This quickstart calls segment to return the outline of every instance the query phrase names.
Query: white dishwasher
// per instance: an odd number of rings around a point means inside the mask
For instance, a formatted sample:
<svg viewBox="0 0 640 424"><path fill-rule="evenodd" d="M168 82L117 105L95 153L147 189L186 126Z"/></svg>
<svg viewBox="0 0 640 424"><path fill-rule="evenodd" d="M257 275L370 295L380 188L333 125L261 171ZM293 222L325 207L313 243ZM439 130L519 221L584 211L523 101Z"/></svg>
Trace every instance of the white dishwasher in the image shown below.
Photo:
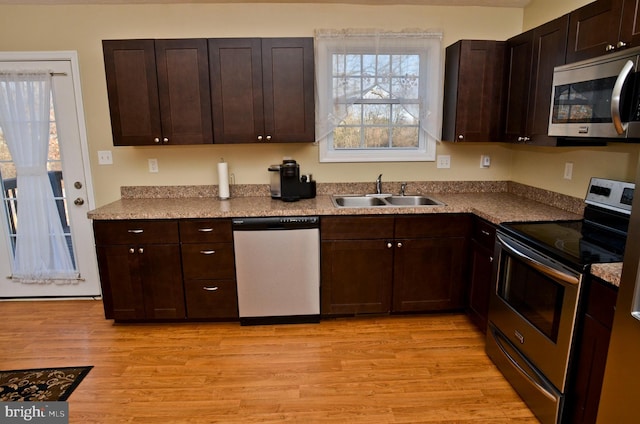
<svg viewBox="0 0 640 424"><path fill-rule="evenodd" d="M319 322L320 316L320 251L319 216L297 216L295 217L270 217L234 218L232 222L238 298L238 306L241 325L288 323Z"/></svg>

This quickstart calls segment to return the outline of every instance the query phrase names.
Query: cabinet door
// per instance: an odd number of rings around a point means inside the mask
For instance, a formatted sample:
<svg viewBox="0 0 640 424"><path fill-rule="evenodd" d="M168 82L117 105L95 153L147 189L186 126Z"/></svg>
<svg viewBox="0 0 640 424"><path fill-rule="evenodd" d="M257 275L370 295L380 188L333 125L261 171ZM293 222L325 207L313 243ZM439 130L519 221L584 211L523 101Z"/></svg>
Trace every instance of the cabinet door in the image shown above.
<svg viewBox="0 0 640 424"><path fill-rule="evenodd" d="M491 288L491 275L493 263L492 252L481 245L476 241L472 241L471 252L470 279L470 284L468 294L468 312L471 319L481 331L486 332L488 316L490 292Z"/></svg>
<svg viewBox="0 0 640 424"><path fill-rule="evenodd" d="M532 34L533 44L531 75L528 110L526 114L527 125L526 134L530 139L527 143L538 145L556 145L556 138L548 136L549 117L554 67L565 64L566 43L568 28L568 14L534 29Z"/></svg>
<svg viewBox="0 0 640 424"><path fill-rule="evenodd" d="M104 40L103 49L109 103L114 145L148 145L155 144L154 139L159 139L162 131L158 95L158 87L154 44L154 40Z"/></svg>
<svg viewBox="0 0 640 424"><path fill-rule="evenodd" d="M623 0L597 0L582 7L570 13L569 31L567 41L566 63L569 63L602 55L607 52L607 46L615 46L619 40L620 20Z"/></svg>
<svg viewBox="0 0 640 424"><path fill-rule="evenodd" d="M607 357L611 330L602 325L590 316L586 315L583 324L581 339L579 345L579 351L575 374L575 388L569 399L570 405L569 410L571 415L566 422L583 424L596 423L596 419Z"/></svg>
<svg viewBox="0 0 640 424"><path fill-rule="evenodd" d="M314 78L314 47L312 38L267 38L262 40L262 52L265 136L267 141L280 142L313 142L315 133Z"/></svg>
<svg viewBox="0 0 640 424"><path fill-rule="evenodd" d="M129 246L123 245L116 245L112 246L100 246L96 248L102 291L106 319L127 320L145 319L145 312L144 295L139 270L138 257L131 251Z"/></svg>
<svg viewBox="0 0 640 424"><path fill-rule="evenodd" d="M214 132L214 143L241 143L258 142L258 136L264 136L264 128L262 64L261 41L257 39L229 38L231 39L209 39L209 48L210 74Z"/></svg>
<svg viewBox="0 0 640 424"><path fill-rule="evenodd" d="M127 245L97 246L97 255L104 300L105 313L106 319L125 320L158 319L181 319L185 317L184 306L184 292L182 280L179 245Z"/></svg>
<svg viewBox="0 0 640 424"><path fill-rule="evenodd" d="M339 241L321 241L321 311L322 315L333 315L371 313L386 313L390 311L393 257L393 250L385 240L339 240Z"/></svg>
<svg viewBox="0 0 640 424"><path fill-rule="evenodd" d="M508 72L506 94L505 125L505 135L506 141L515 142L525 142L524 138L526 133L527 114L531 74L533 39L533 32L529 31L512 38L507 41L507 66Z"/></svg>
<svg viewBox="0 0 640 424"><path fill-rule="evenodd" d="M627 47L636 46L640 45L640 0L624 0L624 5L622 13L622 18L621 22L619 40L627 44Z"/></svg>
<svg viewBox="0 0 640 424"><path fill-rule="evenodd" d="M159 97L162 127L162 144L204 144L213 142L212 130L211 101L209 85L209 66L206 39L177 39L175 40L155 40L155 47Z"/></svg>
<svg viewBox="0 0 640 424"><path fill-rule="evenodd" d="M144 296L145 314L147 319L185 319L185 303L180 256L180 247L176 244L167 244L165 245L150 245L138 247L137 255L140 262L140 278L142 282Z"/></svg>
<svg viewBox="0 0 640 424"><path fill-rule="evenodd" d="M403 239L395 241L393 296L393 312L448 310L464 308L463 286L466 260L466 238L451 237L449 238Z"/></svg>
<svg viewBox="0 0 640 424"><path fill-rule="evenodd" d="M450 141L478 141L483 142L497 140L500 126L500 113L501 85L503 74L505 47L504 42L485 40L461 40L446 48L445 80L444 85L445 95L444 99L443 140Z"/></svg>

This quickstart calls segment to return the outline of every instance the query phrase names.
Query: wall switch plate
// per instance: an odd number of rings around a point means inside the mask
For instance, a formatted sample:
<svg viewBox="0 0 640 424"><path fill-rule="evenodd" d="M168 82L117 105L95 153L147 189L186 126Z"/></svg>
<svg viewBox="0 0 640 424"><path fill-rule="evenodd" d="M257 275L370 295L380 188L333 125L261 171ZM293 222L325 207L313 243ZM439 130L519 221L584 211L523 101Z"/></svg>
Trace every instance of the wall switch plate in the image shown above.
<svg viewBox="0 0 640 424"><path fill-rule="evenodd" d="M113 164L112 152L109 150L101 150L103 151L98 151L98 164L101 165L109 165Z"/></svg>
<svg viewBox="0 0 640 424"><path fill-rule="evenodd" d="M150 174L151 173L156 173L159 171L157 158L156 160L155 158L152 159L148 159L148 164Z"/></svg>
<svg viewBox="0 0 640 424"><path fill-rule="evenodd" d="M481 159L480 166L482 168L489 168L491 164L491 159L489 155L481 155Z"/></svg>
<svg viewBox="0 0 640 424"><path fill-rule="evenodd" d="M437 155L437 168L450 168L450 155Z"/></svg>
<svg viewBox="0 0 640 424"><path fill-rule="evenodd" d="M572 179L573 167L573 163L571 162L566 162L565 164L564 175L564 179L570 180Z"/></svg>

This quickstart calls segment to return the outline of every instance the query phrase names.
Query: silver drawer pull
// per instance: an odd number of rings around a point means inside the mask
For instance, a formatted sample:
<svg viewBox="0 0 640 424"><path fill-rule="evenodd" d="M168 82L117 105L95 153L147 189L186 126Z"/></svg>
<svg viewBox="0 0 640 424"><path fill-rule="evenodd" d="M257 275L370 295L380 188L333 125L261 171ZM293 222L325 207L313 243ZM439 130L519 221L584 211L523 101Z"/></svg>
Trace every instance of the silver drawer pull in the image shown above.
<svg viewBox="0 0 640 424"><path fill-rule="evenodd" d="M208 291L217 291L219 287L215 286L216 287L209 287L205 286L204 285L203 290Z"/></svg>
<svg viewBox="0 0 640 424"><path fill-rule="evenodd" d="M486 236L490 236L490 233L489 232L485 230L481 230L481 233Z"/></svg>
<svg viewBox="0 0 640 424"><path fill-rule="evenodd" d="M213 230L213 228L199 228L198 231L201 232L212 232Z"/></svg>
<svg viewBox="0 0 640 424"><path fill-rule="evenodd" d="M210 255L215 254L216 251L214 250L201 250L200 253L204 255Z"/></svg>
<svg viewBox="0 0 640 424"><path fill-rule="evenodd" d="M130 229L129 228L128 233L137 234L139 234L143 233L144 230L142 229Z"/></svg>

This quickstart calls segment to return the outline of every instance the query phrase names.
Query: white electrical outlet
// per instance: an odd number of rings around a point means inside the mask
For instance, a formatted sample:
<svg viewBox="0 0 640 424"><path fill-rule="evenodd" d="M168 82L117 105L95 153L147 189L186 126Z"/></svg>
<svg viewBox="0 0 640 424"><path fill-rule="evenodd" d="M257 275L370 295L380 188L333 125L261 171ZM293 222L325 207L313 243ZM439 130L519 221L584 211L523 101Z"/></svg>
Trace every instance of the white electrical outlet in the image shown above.
<svg viewBox="0 0 640 424"><path fill-rule="evenodd" d="M573 167L573 163L571 162L566 162L565 164L564 175L564 179L570 180L572 179Z"/></svg>
<svg viewBox="0 0 640 424"><path fill-rule="evenodd" d="M451 165L450 160L450 155L437 155L437 168L450 168Z"/></svg>
<svg viewBox="0 0 640 424"><path fill-rule="evenodd" d="M109 150L105 150L101 151L98 151L98 164L101 165L109 165L113 164L112 152Z"/></svg>
<svg viewBox="0 0 640 424"><path fill-rule="evenodd" d="M151 173L156 173L159 171L157 158L156 160L155 158L152 159L148 159L148 164L150 174Z"/></svg>
<svg viewBox="0 0 640 424"><path fill-rule="evenodd" d="M483 168L489 168L491 164L491 159L489 155L481 155L480 167Z"/></svg>

